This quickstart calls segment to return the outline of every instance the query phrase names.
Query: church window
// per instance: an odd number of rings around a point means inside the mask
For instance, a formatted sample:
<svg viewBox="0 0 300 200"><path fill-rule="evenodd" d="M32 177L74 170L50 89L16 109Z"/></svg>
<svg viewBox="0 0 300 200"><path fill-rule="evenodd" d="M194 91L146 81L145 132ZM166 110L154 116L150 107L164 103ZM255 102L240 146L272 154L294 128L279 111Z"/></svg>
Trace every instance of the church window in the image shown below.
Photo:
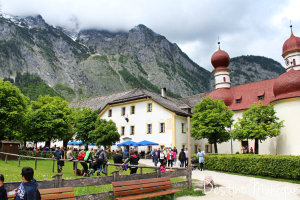
<svg viewBox="0 0 300 200"><path fill-rule="evenodd" d="M224 77L223 76L223 81L226 82L226 78Z"/></svg>
<svg viewBox="0 0 300 200"><path fill-rule="evenodd" d="M109 109L108 112L108 117L112 117L112 109Z"/></svg>
<svg viewBox="0 0 300 200"><path fill-rule="evenodd" d="M296 65L295 59L293 59L293 65Z"/></svg>

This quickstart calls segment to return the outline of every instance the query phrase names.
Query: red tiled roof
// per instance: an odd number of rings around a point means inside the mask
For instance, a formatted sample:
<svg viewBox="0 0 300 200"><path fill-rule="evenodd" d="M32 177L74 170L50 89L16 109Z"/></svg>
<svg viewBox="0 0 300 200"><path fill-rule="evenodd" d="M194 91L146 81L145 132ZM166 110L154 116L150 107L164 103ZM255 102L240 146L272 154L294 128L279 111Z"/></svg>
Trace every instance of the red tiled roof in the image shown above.
<svg viewBox="0 0 300 200"><path fill-rule="evenodd" d="M231 92L233 99L232 103L229 106L231 110L236 110L234 111L248 109L252 104L259 101L257 97L262 95L260 94L264 94L263 100L261 101L265 104L268 104L274 100L275 100L275 98L273 92L273 87L274 81L277 79L271 79L267 80L261 81L234 86L228 89ZM222 90L218 89L205 95L210 96L214 99L223 99L221 98L214 98L217 96L216 93ZM236 103L238 99L240 99L240 103Z"/></svg>
<svg viewBox="0 0 300 200"><path fill-rule="evenodd" d="M228 88L217 89L209 93L206 93L206 96L209 96L213 99L220 99L224 100L225 104L230 107L231 110L243 110L247 109L254 103L259 101L258 97L263 96L262 103L267 104L277 100L296 97L300 97L300 70L294 70L292 69L287 72L276 78L261 81L239 85ZM240 103L236 102L240 98Z"/></svg>
<svg viewBox="0 0 300 200"><path fill-rule="evenodd" d="M276 100L286 98L300 96L300 71L292 69L287 72L279 76L275 81L273 90L275 97L276 95Z"/></svg>

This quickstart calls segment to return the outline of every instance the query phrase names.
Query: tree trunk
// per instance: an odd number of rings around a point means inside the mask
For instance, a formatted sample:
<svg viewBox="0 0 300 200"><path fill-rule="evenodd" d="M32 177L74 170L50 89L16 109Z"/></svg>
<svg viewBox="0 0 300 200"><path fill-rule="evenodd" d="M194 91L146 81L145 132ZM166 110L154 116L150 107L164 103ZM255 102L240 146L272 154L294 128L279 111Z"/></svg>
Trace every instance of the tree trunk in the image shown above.
<svg viewBox="0 0 300 200"><path fill-rule="evenodd" d="M259 140L257 139L255 139L255 154L259 154Z"/></svg>
<svg viewBox="0 0 300 200"><path fill-rule="evenodd" d="M45 146L50 148L50 145L51 143L49 139L47 142L46 140Z"/></svg>
<svg viewBox="0 0 300 200"><path fill-rule="evenodd" d="M217 144L217 142L214 142L214 145L215 153L218 153Z"/></svg>
<svg viewBox="0 0 300 200"><path fill-rule="evenodd" d="M67 146L68 140L63 140L63 147L66 148L67 148Z"/></svg>
<svg viewBox="0 0 300 200"><path fill-rule="evenodd" d="M28 141L24 140L24 142L23 149L26 150L26 142Z"/></svg>

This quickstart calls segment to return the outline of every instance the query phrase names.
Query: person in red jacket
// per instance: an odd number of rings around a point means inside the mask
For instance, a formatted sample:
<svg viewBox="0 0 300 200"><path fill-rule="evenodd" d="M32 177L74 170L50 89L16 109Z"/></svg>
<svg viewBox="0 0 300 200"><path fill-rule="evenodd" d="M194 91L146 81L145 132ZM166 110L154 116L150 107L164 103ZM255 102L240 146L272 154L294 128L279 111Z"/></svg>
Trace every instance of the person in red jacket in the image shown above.
<svg viewBox="0 0 300 200"><path fill-rule="evenodd" d="M173 163L174 157L172 150L169 150L168 155L167 153L167 157L168 167L171 167L169 166L173 167Z"/></svg>

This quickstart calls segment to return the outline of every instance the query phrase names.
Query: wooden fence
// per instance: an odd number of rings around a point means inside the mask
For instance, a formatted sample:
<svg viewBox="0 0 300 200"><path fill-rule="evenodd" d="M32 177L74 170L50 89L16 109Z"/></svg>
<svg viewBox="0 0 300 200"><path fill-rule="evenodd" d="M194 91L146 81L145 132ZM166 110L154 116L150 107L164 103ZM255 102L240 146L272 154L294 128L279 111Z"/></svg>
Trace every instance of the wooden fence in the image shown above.
<svg viewBox="0 0 300 200"><path fill-rule="evenodd" d="M112 176L92 177L88 177L73 179L63 179L62 176L64 174L58 174L53 176L54 180L48 180L38 181L40 189L52 188L67 187L74 187L91 186L111 184L113 182L120 181L133 180L153 178L166 177L179 177L186 176L186 181L179 182L173 183L174 188L182 188L188 186L188 181L192 181L190 175L191 171L187 168L180 168L176 167L172 168L166 168L172 170L165 172L161 172L159 167L128 165L130 167L137 167L140 169L139 174L125 175L120 175L118 171L113 171ZM76 199L83 199L81 200L90 199L106 199L109 197L113 196L113 192L107 192L103 193L91 194L86 195L76 196ZM37 170L37 160L53 160L53 170L55 165L55 160L48 158L33 157L14 154L0 152L2 154L18 157L18 164L20 167L21 158L27 158L35 160L35 167ZM17 188L21 182L8 182L4 184L8 191ZM143 168L151 168L156 171L153 173L149 173L143 174ZM77 163L82 161L72 160L74 161L67 160L63 161L75 162L77 167ZM108 163L107 165L116 166L120 166L120 164L112 164ZM7 162L7 160L4 161Z"/></svg>

